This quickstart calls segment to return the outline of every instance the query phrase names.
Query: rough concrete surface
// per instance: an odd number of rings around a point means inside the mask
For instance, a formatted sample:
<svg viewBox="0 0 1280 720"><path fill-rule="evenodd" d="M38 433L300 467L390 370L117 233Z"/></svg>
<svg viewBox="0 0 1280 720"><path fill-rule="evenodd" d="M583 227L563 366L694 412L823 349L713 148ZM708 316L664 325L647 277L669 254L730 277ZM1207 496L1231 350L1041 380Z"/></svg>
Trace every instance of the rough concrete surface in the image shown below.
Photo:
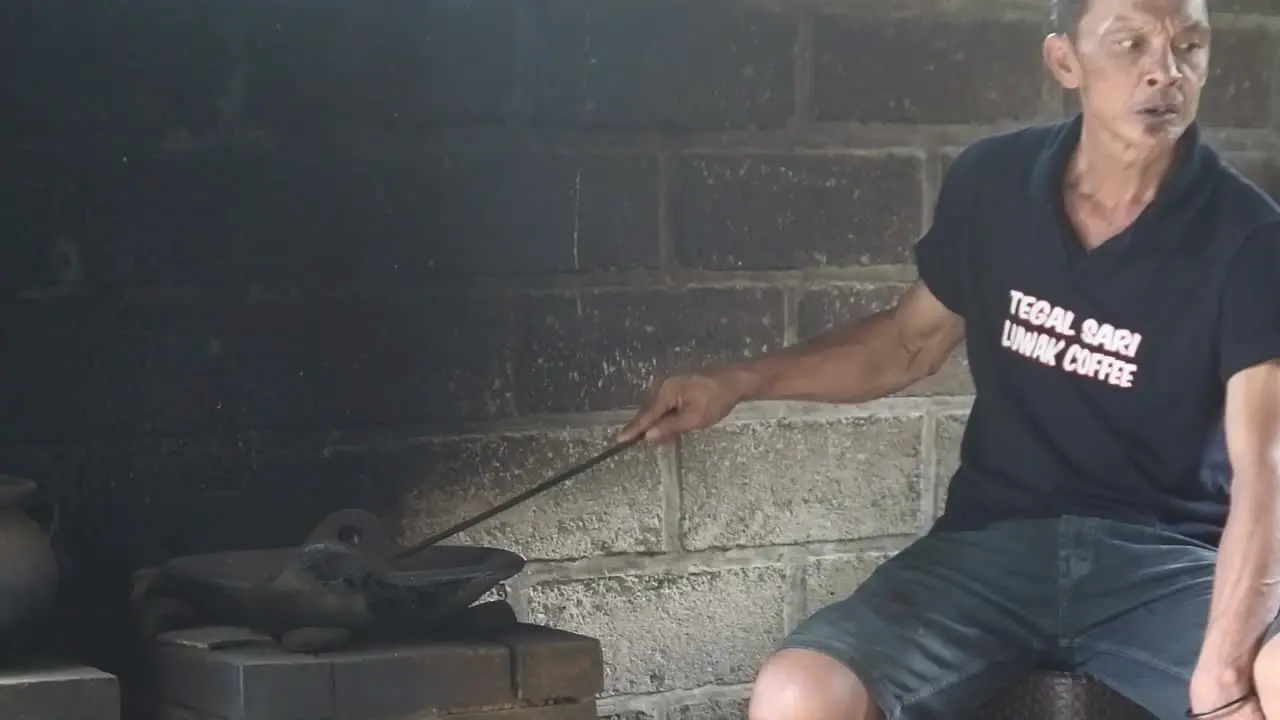
<svg viewBox="0 0 1280 720"><path fill-rule="evenodd" d="M885 560L892 556L891 552L869 551L849 555L812 558L805 567L806 615L811 614L825 606L849 597L858 586Z"/></svg>
<svg viewBox="0 0 1280 720"><path fill-rule="evenodd" d="M664 508L658 450L642 446L619 456L456 537L455 542L511 548L531 559L569 559L601 554L658 552L664 550L662 533ZM401 523L405 540L414 540L489 509L495 501L511 497L608 447L614 437L605 429L426 440L403 451L417 456L416 471L404 479L406 486Z"/></svg>
<svg viewBox="0 0 1280 720"><path fill-rule="evenodd" d="M946 491L952 477L959 465L960 447L965 423L967 419L967 414L950 414L941 416L937 419L935 444L937 468L936 475L937 485L935 497L939 514L945 505Z"/></svg>
<svg viewBox="0 0 1280 720"><path fill-rule="evenodd" d="M604 650L607 694L646 693L750 682L758 665L785 631L783 613L788 597L785 568L772 566L696 572L684 575L632 575L541 584L524 590L529 619L601 639Z"/></svg>
<svg viewBox="0 0 1280 720"><path fill-rule="evenodd" d="M669 708L667 712L667 720L739 720L747 717L747 698L717 698L694 703L679 704Z"/></svg>
<svg viewBox="0 0 1280 720"><path fill-rule="evenodd" d="M917 532L928 519L928 510L922 506L922 417L867 417L825 422L782 421L724 426L688 438L681 448L683 542L687 549L821 542Z"/></svg>

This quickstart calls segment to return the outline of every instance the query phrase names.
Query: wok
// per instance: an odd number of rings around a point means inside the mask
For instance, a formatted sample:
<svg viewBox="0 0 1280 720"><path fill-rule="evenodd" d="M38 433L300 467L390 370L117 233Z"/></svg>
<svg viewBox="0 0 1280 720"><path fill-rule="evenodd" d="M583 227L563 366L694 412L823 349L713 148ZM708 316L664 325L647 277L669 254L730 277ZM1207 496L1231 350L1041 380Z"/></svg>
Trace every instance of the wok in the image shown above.
<svg viewBox="0 0 1280 720"><path fill-rule="evenodd" d="M408 547L398 547L376 515L351 508L329 515L311 534L302 547L213 553L178 558L163 566L151 582L149 592L177 597L221 623L238 625L278 635L298 630L321 628L359 631L432 629L444 625L500 583L521 572L526 561L515 553L495 548L437 545L442 541L596 466L639 442L639 437L615 444L596 455L483 512Z"/></svg>
<svg viewBox="0 0 1280 720"><path fill-rule="evenodd" d="M162 566L152 585L152 592L178 598L221 623L240 625L276 635L305 628L329 628L359 631L388 627L429 629L470 606L491 589L523 570L525 560L514 552L488 547L432 545L403 555L374 515L361 510L345 509L327 517L301 547L210 553L177 558ZM347 557L356 558L359 574L340 567L337 577L312 563L329 566Z"/></svg>

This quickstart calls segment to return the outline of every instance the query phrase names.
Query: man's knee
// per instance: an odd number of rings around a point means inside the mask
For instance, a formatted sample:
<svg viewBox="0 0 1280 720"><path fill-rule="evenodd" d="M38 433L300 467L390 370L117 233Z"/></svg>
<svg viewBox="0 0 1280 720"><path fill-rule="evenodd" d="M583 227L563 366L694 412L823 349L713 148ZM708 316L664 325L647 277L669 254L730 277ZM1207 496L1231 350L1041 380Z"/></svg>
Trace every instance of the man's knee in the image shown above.
<svg viewBox="0 0 1280 720"><path fill-rule="evenodd" d="M749 711L749 720L878 720L882 717L856 675L842 663L819 652L801 649L785 649L772 656L763 666L752 689Z"/></svg>
<svg viewBox="0 0 1280 720"><path fill-rule="evenodd" d="M1265 713L1268 717L1275 716L1280 716L1280 636L1270 638L1263 646L1256 658L1253 667L1254 684Z"/></svg>

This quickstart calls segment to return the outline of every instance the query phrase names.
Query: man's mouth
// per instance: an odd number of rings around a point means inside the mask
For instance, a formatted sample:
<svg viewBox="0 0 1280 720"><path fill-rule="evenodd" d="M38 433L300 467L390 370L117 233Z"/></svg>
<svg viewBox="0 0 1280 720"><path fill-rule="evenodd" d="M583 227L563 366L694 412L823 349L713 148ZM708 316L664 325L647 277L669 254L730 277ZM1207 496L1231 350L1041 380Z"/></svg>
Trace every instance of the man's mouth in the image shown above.
<svg viewBox="0 0 1280 720"><path fill-rule="evenodd" d="M1178 105L1171 103L1158 103L1145 106L1138 110L1138 114L1146 119L1155 120L1163 120L1172 118L1177 116L1180 111Z"/></svg>

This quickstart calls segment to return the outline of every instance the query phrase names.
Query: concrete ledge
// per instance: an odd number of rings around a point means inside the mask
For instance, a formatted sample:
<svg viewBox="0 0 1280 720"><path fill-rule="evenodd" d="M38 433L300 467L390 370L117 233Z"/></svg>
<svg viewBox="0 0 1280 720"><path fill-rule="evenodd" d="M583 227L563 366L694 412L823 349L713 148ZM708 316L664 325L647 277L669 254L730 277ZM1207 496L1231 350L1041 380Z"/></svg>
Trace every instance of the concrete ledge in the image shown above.
<svg viewBox="0 0 1280 720"><path fill-rule="evenodd" d="M112 675L90 667L48 665L36 667L0 669L0 718L7 720L120 720L120 694L118 680Z"/></svg>

